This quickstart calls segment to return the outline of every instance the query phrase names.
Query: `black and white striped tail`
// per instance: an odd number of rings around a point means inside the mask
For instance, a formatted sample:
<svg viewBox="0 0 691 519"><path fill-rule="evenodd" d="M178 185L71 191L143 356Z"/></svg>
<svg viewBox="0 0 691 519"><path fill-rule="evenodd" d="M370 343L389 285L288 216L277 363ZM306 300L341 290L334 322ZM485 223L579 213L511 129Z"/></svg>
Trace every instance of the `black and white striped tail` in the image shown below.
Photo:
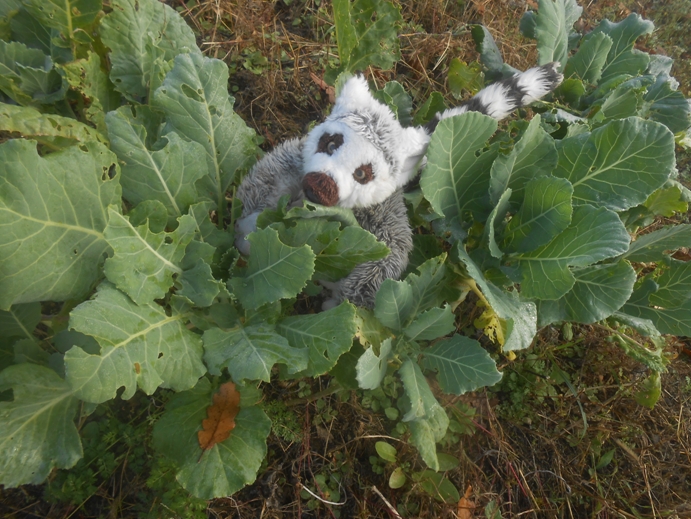
<svg viewBox="0 0 691 519"><path fill-rule="evenodd" d="M424 128L431 134L441 120L470 111L476 111L499 120L503 119L516 109L529 104L542 97L556 88L564 78L558 71L559 62L553 62L544 65L532 68L524 72L515 74L508 78L492 84L482 90L468 101L457 107L446 110L437 114Z"/></svg>

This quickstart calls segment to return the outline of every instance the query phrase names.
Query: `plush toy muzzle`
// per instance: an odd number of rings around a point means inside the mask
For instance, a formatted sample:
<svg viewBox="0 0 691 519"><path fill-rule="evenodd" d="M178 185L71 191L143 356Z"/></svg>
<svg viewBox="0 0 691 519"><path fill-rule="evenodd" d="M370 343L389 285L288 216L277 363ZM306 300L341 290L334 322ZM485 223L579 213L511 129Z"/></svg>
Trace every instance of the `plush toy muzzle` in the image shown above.
<svg viewBox="0 0 691 519"><path fill-rule="evenodd" d="M302 182L302 187L306 198L312 202L327 206L335 206L339 201L339 193L338 186L334 180L326 174L321 172L310 172L305 175Z"/></svg>

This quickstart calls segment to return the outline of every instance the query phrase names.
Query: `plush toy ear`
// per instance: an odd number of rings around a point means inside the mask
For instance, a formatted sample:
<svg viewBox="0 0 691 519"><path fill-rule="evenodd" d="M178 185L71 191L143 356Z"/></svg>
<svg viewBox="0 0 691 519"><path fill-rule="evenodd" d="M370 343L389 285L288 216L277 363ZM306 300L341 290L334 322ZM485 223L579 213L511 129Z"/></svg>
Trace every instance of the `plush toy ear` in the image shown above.
<svg viewBox="0 0 691 519"><path fill-rule="evenodd" d="M336 100L332 113L344 113L376 108L384 106L371 95L366 79L361 75L357 75L346 80L341 89Z"/></svg>

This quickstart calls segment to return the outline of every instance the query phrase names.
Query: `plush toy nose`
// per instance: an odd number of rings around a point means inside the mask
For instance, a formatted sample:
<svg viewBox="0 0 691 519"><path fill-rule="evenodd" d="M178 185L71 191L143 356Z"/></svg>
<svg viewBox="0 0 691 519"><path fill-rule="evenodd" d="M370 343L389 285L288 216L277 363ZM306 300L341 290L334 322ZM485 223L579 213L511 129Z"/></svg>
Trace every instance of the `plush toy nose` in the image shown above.
<svg viewBox="0 0 691 519"><path fill-rule="evenodd" d="M302 184L304 193L310 201L326 206L333 206L337 204L339 200L339 196L338 187L335 181L329 176L324 173L318 172L310 172L304 176Z"/></svg>

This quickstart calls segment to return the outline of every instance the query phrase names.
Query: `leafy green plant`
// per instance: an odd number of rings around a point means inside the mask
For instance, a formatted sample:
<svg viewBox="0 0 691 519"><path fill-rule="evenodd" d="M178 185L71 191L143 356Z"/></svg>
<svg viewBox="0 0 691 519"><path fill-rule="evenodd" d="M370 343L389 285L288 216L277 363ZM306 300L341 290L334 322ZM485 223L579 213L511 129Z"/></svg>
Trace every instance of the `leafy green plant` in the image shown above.
<svg viewBox="0 0 691 519"><path fill-rule="evenodd" d="M420 471L410 471L410 463L398 463L398 453L396 448L387 442L377 441L374 446L379 457L372 457L370 461L375 472L383 474L385 469L381 467L379 460L383 460L388 467L394 467L387 470L389 474L388 483L390 488L395 489L402 488L409 480L414 486L419 488L440 502L457 503L460 498L459 492L451 481L442 473L456 468L459 464L458 460L449 454L438 454L439 468L437 472L428 469Z"/></svg>
<svg viewBox="0 0 691 519"><path fill-rule="evenodd" d="M337 281L359 263L383 258L389 250L358 225L350 210L311 205L288 209L286 201L260 215L250 241L254 254L242 260L234 247L233 223L240 209L231 196L242 174L257 158L256 136L234 112L225 63L202 56L192 31L175 11L155 0L113 0L105 13L100 0L49 2L10 0L0 10L0 130L6 142L0 144L0 376L0 483L8 487L45 481L52 470L73 468L85 454L76 421L110 400L169 388L175 392L154 426L151 445L162 460L160 482L172 479L201 500L230 495L254 480L266 454L272 424L262 405L262 383L332 374L343 387L360 387L409 438L428 467L409 477L421 487L457 500L442 472L448 461L435 445L470 428L463 410L444 409L427 380L434 375L442 391L457 395L499 382L501 376L491 355L477 341L459 333L458 307L472 292L482 315L473 323L506 354L529 347L539 327L562 322L591 323L608 319L619 345L653 371L640 399L647 406L653 402L665 361L660 352L661 334L691 335L691 264L672 258L671 251L691 245L691 225L669 225L630 239L658 215L686 209L690 192L675 179L674 143L684 144L691 121L691 108L670 77L671 60L634 49L636 39L652 31L652 24L635 15L615 24L606 20L586 35L572 30L581 10L573 0L540 0L538 13L528 13L520 24L525 34L536 38L540 63L560 60L566 79L552 99L537 105L533 119L520 118L504 126L477 112L443 120L433 135L418 190L408 193L411 220L419 227L407 277L383 282L372 311L344 303L324 313L305 313L302 304L321 290L316 283ZM395 26L401 15L389 1L339 0L333 4L341 65L329 77L370 66L391 67L398 58ZM216 390L230 378L242 395L231 437L202 451L197 436ZM413 117L411 97L395 82L376 93L404 121L423 122L444 104L441 95L434 93ZM510 74L487 30L474 28L486 78ZM474 89L480 78L476 67L455 67L461 88ZM613 321L636 330L655 347L634 340ZM333 474L323 474L324 486L339 493ZM283 409L274 408L268 414L289 424ZM173 489L169 502L180 501Z"/></svg>

